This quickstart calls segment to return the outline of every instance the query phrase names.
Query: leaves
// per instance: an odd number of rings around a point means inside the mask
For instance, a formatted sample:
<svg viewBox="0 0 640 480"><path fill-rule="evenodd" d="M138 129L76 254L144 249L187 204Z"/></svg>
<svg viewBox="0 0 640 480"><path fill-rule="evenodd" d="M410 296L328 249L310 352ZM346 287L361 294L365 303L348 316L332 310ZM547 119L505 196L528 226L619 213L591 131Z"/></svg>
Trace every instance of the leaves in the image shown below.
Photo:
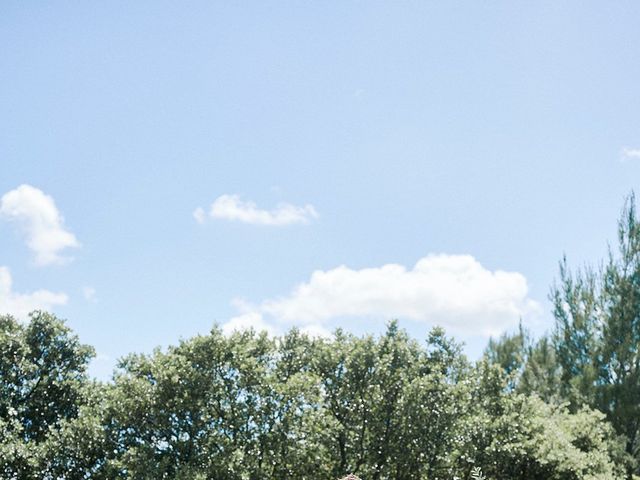
<svg viewBox="0 0 640 480"><path fill-rule="evenodd" d="M574 413L564 405L552 405L509 386L514 377L486 359L471 366L456 343L435 328L422 346L392 322L383 335L358 337L338 331L332 339L312 339L295 330L278 339L248 331L225 336L217 329L148 355L134 354L122 359L111 383L91 382L84 373L93 350L80 344L64 323L49 314L35 313L27 326L7 317L0 317L0 389L0 477L10 479L177 479L266 480L271 479L334 480L349 471L368 480L441 480L455 478L489 478L622 479L625 454L603 414L582 407Z"/></svg>

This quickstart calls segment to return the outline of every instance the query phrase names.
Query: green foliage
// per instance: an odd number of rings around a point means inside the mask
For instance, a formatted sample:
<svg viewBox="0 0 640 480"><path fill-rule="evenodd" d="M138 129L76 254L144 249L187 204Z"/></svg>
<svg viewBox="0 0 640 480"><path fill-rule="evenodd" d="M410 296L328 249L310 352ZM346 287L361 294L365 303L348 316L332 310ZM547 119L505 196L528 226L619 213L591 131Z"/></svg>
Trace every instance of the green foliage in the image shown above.
<svg viewBox="0 0 640 480"><path fill-rule="evenodd" d="M112 478L192 478L199 473L207 478L229 479L308 478L312 475L320 475L325 467L323 446L319 439L322 426L318 411L320 393L317 380L309 367L308 355L313 343L295 331L277 341L251 332L238 333L226 339L218 329L209 335L186 341L164 353L159 351L150 356L132 355L122 362L111 391L107 418L116 453L106 464Z"/></svg>
<svg viewBox="0 0 640 480"><path fill-rule="evenodd" d="M61 321L44 312L34 312L29 323L23 326L10 316L0 316L0 477L5 478L35 479L58 478L64 473L66 478L82 478L95 467L96 457L90 452L92 437L87 436L90 424L100 434L101 426L92 415L86 415L85 410L91 403L91 398L96 392L89 383L86 376L86 367L94 352L90 347L80 344L78 340ZM73 435L80 435L74 442Z"/></svg>
<svg viewBox="0 0 640 480"><path fill-rule="evenodd" d="M574 275L568 272L565 260L561 265L561 283L552 290L557 324L554 341L562 378L563 396L568 399L574 411L584 405L588 405L605 413L617 432L626 437L626 452L636 458L635 472L640 473L637 466L640 457L640 228L635 209L635 198L632 194L627 200L618 224L618 249L617 254L610 250L607 262L597 271L587 269Z"/></svg>
<svg viewBox="0 0 640 480"><path fill-rule="evenodd" d="M584 408L572 414L563 406L551 406L534 396L522 395L509 386L514 377L487 361L471 367L456 344L435 328L423 347L392 323L382 337L356 337L338 331L332 340L311 339L295 330L278 339L249 331L226 337L218 329L149 355L131 355L122 360L111 384L89 382L84 371L92 353L54 316L36 312L27 326L5 316L1 320L0 466L3 479L253 479L335 479L348 470L368 479L431 480L458 477L481 478L480 467L493 478L620 479L624 453L602 414Z"/></svg>
<svg viewBox="0 0 640 480"><path fill-rule="evenodd" d="M624 453L602 414L584 408L572 414L565 406L551 406L535 396L522 395L508 386L513 379L498 366L485 361L471 367L456 344L435 328L423 347L392 323L382 337L357 337L338 331L333 339L311 339L295 330L278 339L249 331L225 337L218 329L149 355L131 355L122 360L111 384L88 382L84 372L92 350L79 344L62 322L49 315L36 313L27 326L5 316L2 325L2 414L0 421L2 478L15 479L257 479L335 479L348 470L368 479L429 480L470 477L481 468L492 478L620 479ZM30 403L49 406L42 424L35 428ZM39 331L37 348L33 348L34 328Z"/></svg>
<svg viewBox="0 0 640 480"><path fill-rule="evenodd" d="M563 400L562 393L561 368L559 364L554 344L546 335L534 342L529 332L520 325L518 332L514 334L505 333L497 340L491 339L485 351L484 358L488 363L500 366L507 378L506 389L528 395L534 394L548 402L557 403Z"/></svg>
<svg viewBox="0 0 640 480"><path fill-rule="evenodd" d="M525 479L530 478L559 479L603 479L624 478L624 451L613 430L604 420L604 414L586 408L572 415L564 405L550 405L535 396L506 393L501 396L484 402L478 398L476 413L469 417L466 448L460 459L472 465L479 466L491 478Z"/></svg>
<svg viewBox="0 0 640 480"><path fill-rule="evenodd" d="M468 367L457 346L438 329L431 333L426 350L410 339L392 323L384 336L377 341L371 337L358 338L338 332L334 341L319 343L318 358L314 368L322 384L324 395L324 415L328 420L326 451L331 455L332 472L333 479L347 470L370 479L391 478L418 479L431 477L438 471L447 471L452 460L448 454L455 437L452 433L461 417L459 413L464 407L464 383L456 383L457 379L466 375Z"/></svg>
<svg viewBox="0 0 640 480"><path fill-rule="evenodd" d="M588 267L573 273L568 268L566 258L561 261L559 282L552 287L551 296L556 324L552 335L541 338L534 345L523 330L514 335L505 335L498 340L490 342L484 357L502 368L509 378L506 388L529 395L535 394L547 402L558 404L566 402L570 411L576 413L585 407L601 411L625 441L626 459L619 459L627 466L627 478L640 471L640 228L635 209L635 198L633 194L626 201L618 225L617 252L610 248L607 261L598 270Z"/></svg>
<svg viewBox="0 0 640 480"><path fill-rule="evenodd" d="M534 343L529 345L526 352L526 360L522 374L518 383L517 392L528 395L535 394L545 401L552 403L559 403L561 400L561 386L560 371L554 346L552 342L548 337L544 336Z"/></svg>

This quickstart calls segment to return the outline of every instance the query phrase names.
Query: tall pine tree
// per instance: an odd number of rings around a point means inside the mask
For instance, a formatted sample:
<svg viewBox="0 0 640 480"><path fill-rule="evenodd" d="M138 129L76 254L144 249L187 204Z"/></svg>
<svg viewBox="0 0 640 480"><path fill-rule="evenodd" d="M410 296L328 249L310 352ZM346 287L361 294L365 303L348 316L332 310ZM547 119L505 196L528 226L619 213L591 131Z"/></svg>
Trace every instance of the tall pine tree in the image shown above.
<svg viewBox="0 0 640 480"><path fill-rule="evenodd" d="M632 193L626 200L618 225L618 237L617 252L610 248L607 262L598 270L586 270L573 275L567 270L566 261L561 262L560 283L552 289L556 327L554 341L557 360L560 366L564 399L568 399L575 410L585 404L603 411L618 432L626 437L626 452L636 459L636 466L631 469L637 473L640 456L640 225L636 214L635 197Z"/></svg>

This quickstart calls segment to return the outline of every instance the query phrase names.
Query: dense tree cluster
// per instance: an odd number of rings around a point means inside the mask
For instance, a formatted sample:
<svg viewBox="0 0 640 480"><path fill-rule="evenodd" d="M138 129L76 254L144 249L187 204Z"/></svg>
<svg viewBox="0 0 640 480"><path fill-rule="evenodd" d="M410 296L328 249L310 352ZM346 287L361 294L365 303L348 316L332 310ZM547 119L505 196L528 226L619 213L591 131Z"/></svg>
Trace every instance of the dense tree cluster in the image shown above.
<svg viewBox="0 0 640 480"><path fill-rule="evenodd" d="M515 393L509 386L510 377L499 366L484 361L472 366L460 352L460 348L439 329L433 329L425 346L418 344L392 323L382 337L357 337L338 331L332 340L312 339L294 330L279 339L248 331L226 337L218 329L149 355L132 355L122 360L112 382L103 385L89 380L84 372L92 350L79 342L58 318L37 311L26 326L6 316L2 320L0 404L0 470L3 478L32 479L130 478L135 479L334 479L351 471L366 479L448 479L469 476L475 466L494 478L621 478L622 447L603 414L584 406L573 414L567 406L547 404L537 397Z"/></svg>
<svg viewBox="0 0 640 480"><path fill-rule="evenodd" d="M424 344L415 341L392 321L383 335L358 337L339 330L331 339L311 338L294 329L280 338L245 330L226 337L217 329L148 355L133 354L121 360L110 382L91 381L86 372L94 350L82 344L62 321L46 312L34 312L26 324L7 316L0 317L0 478L25 480L70 479L171 479L198 480L337 479L350 472L366 480L423 480L470 478L480 470L492 479L610 480L631 478L638 470L640 433L640 230L631 198L620 221L619 248L600 270L585 270L573 275L563 261L559 281L552 291L556 327L551 334L534 341L525 329L490 342L484 358L472 364L461 352L461 347L435 327Z"/></svg>
<svg viewBox="0 0 640 480"><path fill-rule="evenodd" d="M566 403L569 412L575 413L586 407L601 412L624 441L627 475L640 474L640 229L635 207L635 199L632 194L627 200L618 223L617 250L610 248L608 259L597 269L587 267L573 274L568 268L566 258L560 263L560 281L552 287L551 295L556 323L553 333L534 342L528 332L522 327L518 333L505 335L498 340L490 342L486 355L489 361L500 365L509 377L509 388L515 392L530 396L535 395L551 404Z"/></svg>

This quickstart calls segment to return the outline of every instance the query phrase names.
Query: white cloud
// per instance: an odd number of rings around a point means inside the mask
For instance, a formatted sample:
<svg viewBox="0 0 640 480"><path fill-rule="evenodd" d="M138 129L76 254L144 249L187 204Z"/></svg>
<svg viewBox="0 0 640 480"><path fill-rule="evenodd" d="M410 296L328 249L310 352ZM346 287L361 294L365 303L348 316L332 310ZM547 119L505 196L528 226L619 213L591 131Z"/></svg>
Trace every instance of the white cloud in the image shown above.
<svg viewBox="0 0 640 480"><path fill-rule="evenodd" d="M65 262L70 259L60 254L65 248L78 248L80 244L74 235L64 228L64 220L53 199L40 190L30 185L22 185L17 188L4 194L0 200L0 217L16 223L25 235L27 246L35 253L35 263L40 266Z"/></svg>
<svg viewBox="0 0 640 480"><path fill-rule="evenodd" d="M640 159L640 148L634 148L624 147L621 151L621 155L623 160L634 159Z"/></svg>
<svg viewBox="0 0 640 480"><path fill-rule="evenodd" d="M243 317L264 323L269 319L279 325L295 325L325 332L330 321L343 318L374 318L378 319L405 318L431 325L440 325L454 332L485 336L496 335L517 325L521 317L536 316L541 310L538 303L529 298L526 278L518 272L489 271L470 255L430 255L419 260L411 270L397 263L357 270L342 266L326 271L314 271L309 280L295 287L288 296L267 300L256 306L236 301L236 306L243 311Z"/></svg>
<svg viewBox="0 0 640 480"><path fill-rule="evenodd" d="M222 219L256 225L275 226L282 226L294 224L305 224L309 223L311 219L318 217L318 213L312 205L297 206L286 203L281 203L271 210L266 210L258 208L254 202L243 200L237 195L224 194L217 198L211 205L209 211L209 217L216 219ZM203 223L205 219L205 211L199 206L193 213L194 218L200 223Z"/></svg>
<svg viewBox="0 0 640 480"><path fill-rule="evenodd" d="M63 305L67 303L68 299L67 295L63 293L56 293L45 290L38 290L30 293L22 294L13 292L13 284L10 272L7 267L0 267L0 314L10 314L21 320L26 319L31 311L40 309L44 310L48 310L57 305Z"/></svg>

